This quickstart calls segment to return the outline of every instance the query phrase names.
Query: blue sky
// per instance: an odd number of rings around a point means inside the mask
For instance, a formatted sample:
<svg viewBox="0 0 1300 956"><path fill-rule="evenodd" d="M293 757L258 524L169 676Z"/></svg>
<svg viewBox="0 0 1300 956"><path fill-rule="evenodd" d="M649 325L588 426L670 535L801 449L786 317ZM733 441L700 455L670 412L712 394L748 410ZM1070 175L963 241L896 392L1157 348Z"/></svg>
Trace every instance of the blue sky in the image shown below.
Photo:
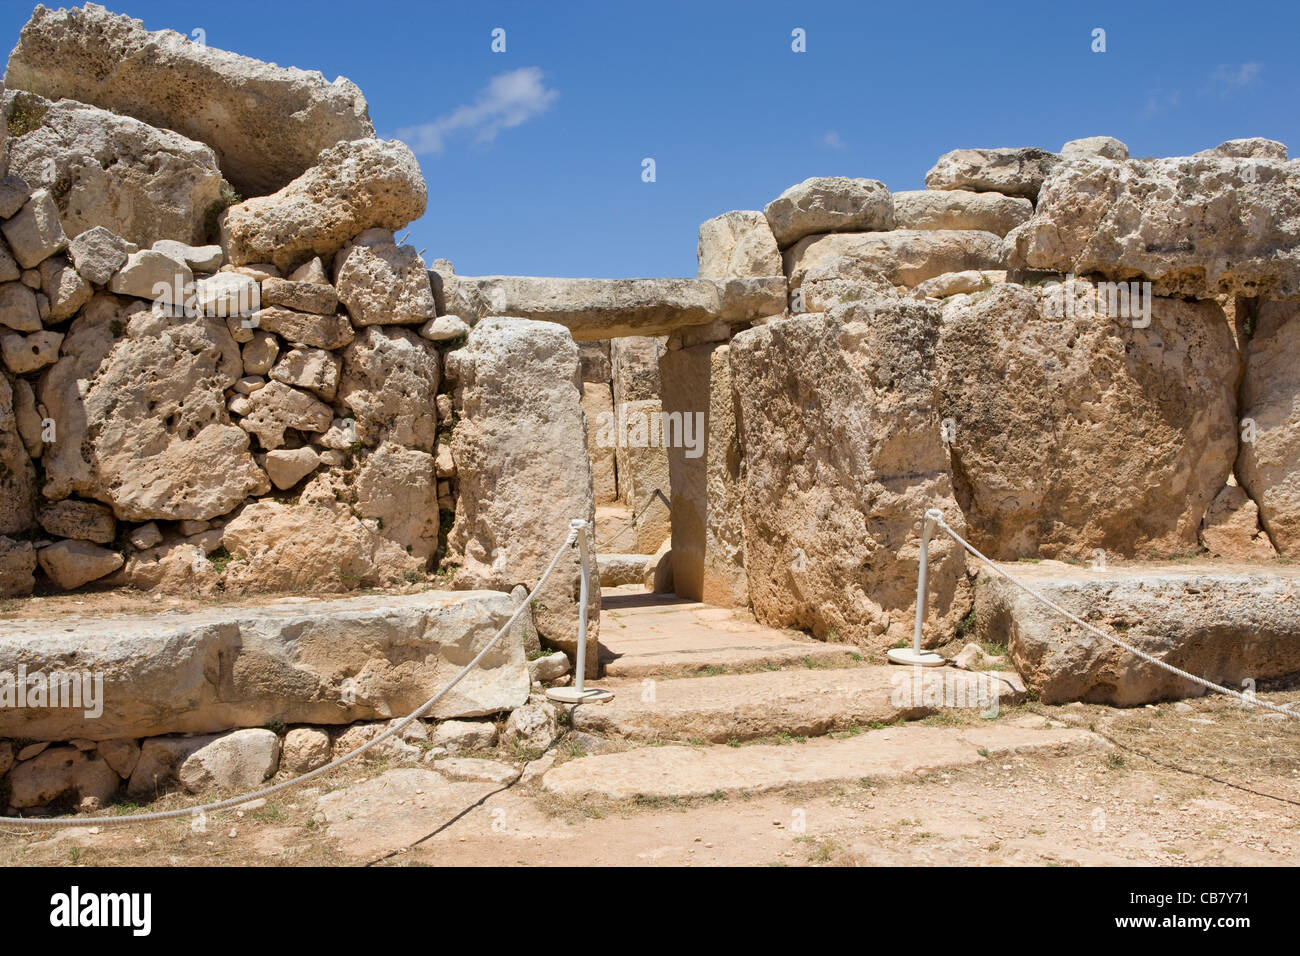
<svg viewBox="0 0 1300 956"><path fill-rule="evenodd" d="M760 208L788 186L814 174L880 178L893 190L921 188L925 172L941 153L956 147L1034 145L1056 150L1068 139L1095 134L1117 135L1135 155L1184 155L1239 136L1266 135L1300 151L1300 71L1293 52L1300 30L1300 6L1290 3L971 3L761 2L540 3L248 0L195 3L155 0L109 0L108 8L143 19L150 29L205 30L208 44L269 61L348 76L363 89L379 136L408 132L429 185L429 208L409 239L430 259L449 257L459 273L576 276L693 276L698 222L732 208ZM34 4L4 0L1 27L10 47ZM806 30L807 52L791 51L791 30ZM493 29L506 30L506 53L491 52ZM1092 53L1092 30L1106 30L1106 53ZM656 182L642 182L642 160L655 159Z"/></svg>

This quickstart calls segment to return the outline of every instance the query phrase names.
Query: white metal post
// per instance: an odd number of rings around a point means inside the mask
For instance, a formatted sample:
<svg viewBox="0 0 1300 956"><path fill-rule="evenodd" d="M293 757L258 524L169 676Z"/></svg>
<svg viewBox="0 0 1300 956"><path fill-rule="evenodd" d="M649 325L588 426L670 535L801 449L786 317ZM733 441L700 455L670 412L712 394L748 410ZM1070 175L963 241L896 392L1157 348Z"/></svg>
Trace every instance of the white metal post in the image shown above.
<svg viewBox="0 0 1300 956"><path fill-rule="evenodd" d="M549 699L567 703L602 702L612 699L612 693L594 688L586 688L585 683L588 625L588 604L589 600L592 562L588 537L589 524L585 519L575 518L570 521L570 529L575 531L580 563L580 585L575 683L572 687L552 688L546 692Z"/></svg>
<svg viewBox="0 0 1300 956"><path fill-rule="evenodd" d="M927 596L928 548L931 534L942 516L942 512L937 509L928 509L922 522L918 569L918 580L912 648L891 648L886 654L891 663L908 664L915 666L943 666L946 662L943 657L935 653L922 650L922 634L926 610Z"/></svg>

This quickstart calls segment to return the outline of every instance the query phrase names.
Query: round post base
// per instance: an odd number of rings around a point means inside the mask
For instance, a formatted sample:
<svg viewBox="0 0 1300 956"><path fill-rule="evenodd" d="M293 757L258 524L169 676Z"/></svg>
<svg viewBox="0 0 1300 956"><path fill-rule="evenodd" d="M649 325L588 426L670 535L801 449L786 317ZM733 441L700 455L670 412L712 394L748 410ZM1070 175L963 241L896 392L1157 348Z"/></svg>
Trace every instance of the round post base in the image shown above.
<svg viewBox="0 0 1300 956"><path fill-rule="evenodd" d="M546 692L547 699L569 704L592 703L602 703L613 699L613 693L595 688L586 687L580 692L575 686L550 688Z"/></svg>
<svg viewBox="0 0 1300 956"><path fill-rule="evenodd" d="M887 651L887 656L890 663L895 664L928 667L941 667L947 664L946 659L936 653L924 651L919 652L909 647L907 648L895 648Z"/></svg>

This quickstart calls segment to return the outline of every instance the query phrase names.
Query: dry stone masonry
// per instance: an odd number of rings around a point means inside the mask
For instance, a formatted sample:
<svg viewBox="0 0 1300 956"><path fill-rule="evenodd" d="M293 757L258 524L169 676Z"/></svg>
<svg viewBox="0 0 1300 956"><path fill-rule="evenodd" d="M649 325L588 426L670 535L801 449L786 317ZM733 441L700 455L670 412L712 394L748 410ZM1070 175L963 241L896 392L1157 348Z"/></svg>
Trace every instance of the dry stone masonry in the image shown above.
<svg viewBox="0 0 1300 956"><path fill-rule="evenodd" d="M699 226L697 277L643 279L462 276L396 238L432 199L408 146L376 137L362 93L349 80L254 61L89 5L34 11L7 63L0 141L0 597L30 600L0 624L0 676L23 671L98 675L102 688L84 708L0 707L0 759L14 809L73 797L85 809L130 795L254 786L281 770L302 773L370 738L436 690L503 624L538 580L576 516L592 521L601 583L671 592L874 653L911 637L922 513L930 507L997 560L1024 560L1056 598L1173 662L1226 682L1300 674L1294 576L1278 564L1300 553L1300 166L1273 140L1237 139L1188 157L1138 159L1105 135L1043 148L961 148L942 156L913 191L857 176L807 178L756 209L724 212ZM974 623L1044 699L1132 704L1200 691L1093 641L980 570L949 538L932 543L925 644L937 647ZM523 747L549 747L558 714L529 692L569 677L577 642L578 556L570 550L513 631L434 714L383 750L402 759L492 746L501 737ZM201 601L175 614L39 616L48 595L122 589ZM1201 555L1251 566L1181 570L1131 563ZM600 587L590 594L589 677L600 673ZM454 773L502 775L469 756ZM278 595L225 607L205 599Z"/></svg>

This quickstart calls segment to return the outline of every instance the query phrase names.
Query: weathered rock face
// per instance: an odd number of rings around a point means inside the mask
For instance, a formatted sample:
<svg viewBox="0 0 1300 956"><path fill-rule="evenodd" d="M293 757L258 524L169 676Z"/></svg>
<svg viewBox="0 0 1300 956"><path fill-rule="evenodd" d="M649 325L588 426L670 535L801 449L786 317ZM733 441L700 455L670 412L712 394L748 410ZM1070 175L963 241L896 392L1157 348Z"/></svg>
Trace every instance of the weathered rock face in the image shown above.
<svg viewBox="0 0 1300 956"><path fill-rule="evenodd" d="M14 390L9 376L0 371L0 534L11 534L25 532L34 528L38 493L36 472L23 441L14 404Z"/></svg>
<svg viewBox="0 0 1300 956"><path fill-rule="evenodd" d="M35 584L33 573L36 567L36 554L29 541L17 541L0 535L0 597L10 597L23 596L31 593Z"/></svg>
<svg viewBox="0 0 1300 956"><path fill-rule="evenodd" d="M1227 559L1268 560L1276 558L1278 554L1260 525L1258 507L1239 486L1230 484L1224 487L1214 499L1203 520L1200 537L1201 542L1210 555Z"/></svg>
<svg viewBox="0 0 1300 956"><path fill-rule="evenodd" d="M455 523L449 535L449 546L464 554L464 565L455 578L457 586L509 589L520 583L533 588L567 534L571 518L595 519L591 471L580 401L578 349L566 331L555 324L510 318L488 318L476 324L465 347L449 354L447 362L455 364L455 402L460 417L450 440L458 472L458 495ZM550 581L534 600L535 625L542 638L571 653L576 651L577 596L579 583L577 548L563 554ZM600 602L599 587L590 593L588 667L593 677L597 669L596 636Z"/></svg>
<svg viewBox="0 0 1300 956"><path fill-rule="evenodd" d="M809 235L785 251L784 261L791 291L798 289L808 271L829 260L839 258L858 261L862 269L876 273L892 285L912 287L941 274L969 270L994 270L1006 268L1001 240L995 234L974 230L899 230L889 232L854 234Z"/></svg>
<svg viewBox="0 0 1300 956"><path fill-rule="evenodd" d="M222 216L222 245L233 264L269 262L286 273L317 256L332 257L348 240L371 228L396 230L423 215L428 194L416 158L402 142L360 138L324 149L310 168L275 193L251 199L229 208Z"/></svg>
<svg viewBox="0 0 1300 956"><path fill-rule="evenodd" d="M10 56L5 81L10 90L26 90L51 99L72 99L130 116L156 127L173 130L212 147L228 180L244 195L260 195L279 189L315 163L318 152L339 142L374 137L362 92L341 76L330 84L320 73L280 67L196 43L173 31L146 32L141 21L110 13L99 5L87 4L80 8L52 11L38 5Z"/></svg>
<svg viewBox="0 0 1300 956"><path fill-rule="evenodd" d="M1288 159L1288 148L1282 143L1264 138L1256 137L1225 141L1218 146L1195 154L1199 156L1218 156L1232 158L1257 158L1284 161Z"/></svg>
<svg viewBox="0 0 1300 956"><path fill-rule="evenodd" d="M597 504L613 502L618 496L615 467L616 451L614 446L600 441L601 424L612 420L614 412L611 386L605 383L583 382L582 407L587 427L587 443L592 462L594 499Z"/></svg>
<svg viewBox="0 0 1300 956"><path fill-rule="evenodd" d="M292 723L335 724L407 714L445 684L507 621L512 611L509 595L492 592L425 592L410 595L295 602L254 607L209 608L171 613L61 619L56 622L7 621L0 625L0 668L15 673L19 661L50 674L102 674L102 715L88 718L82 708L0 709L0 735L53 740L83 737L95 740L184 732L211 733L242 727L260 727L274 719ZM475 669L430 711L433 717L481 716L518 707L528 700L529 682L522 642L506 634Z"/></svg>
<svg viewBox="0 0 1300 956"><path fill-rule="evenodd" d="M743 497L745 559L751 600L756 616L766 624L808 628L822 638L835 637L878 648L911 634L921 521L926 508L940 508L950 523L961 521L949 480L947 456L941 438L932 376L940 324L937 309L918 302L881 298L841 308L830 315L813 314L780 320L738 334L730 343L732 379L738 400L746 469ZM950 541L936 540L930 548L931 597L926 628L927 641L946 637L969 606L963 555Z"/></svg>
<svg viewBox="0 0 1300 956"><path fill-rule="evenodd" d="M1295 358L1300 347L1300 306L1293 303L1259 302L1254 321L1254 333L1244 343L1245 370L1241 391L1242 439L1236 464L1237 479L1259 507L1259 519L1280 555L1292 558L1300 556L1300 367Z"/></svg>
<svg viewBox="0 0 1300 956"><path fill-rule="evenodd" d="M101 757L70 747L54 747L44 751L32 759L20 763L9 778L11 789L10 803L17 808L40 806L71 792L75 795L80 809L91 810L100 809L108 804L120 786L120 779Z"/></svg>
<svg viewBox="0 0 1300 956"><path fill-rule="evenodd" d="M293 592L342 592L359 587L381 587L402 583L408 571L414 574L422 569L423 561L407 554L400 545L380 535L376 530L352 515L350 508L340 503L302 502L290 505L266 499L248 505L224 527L222 540L228 552L237 559L226 568L226 591L237 593Z"/></svg>
<svg viewBox="0 0 1300 956"><path fill-rule="evenodd" d="M1045 596L1108 633L1175 666L1233 688L1241 688L1243 679L1260 680L1300 673L1300 579L1292 572L1248 573L1184 568L1116 570L1103 573L1054 563L1015 567L1013 572ZM982 640L1007 640L1011 657L1029 689L1037 691L1046 704L1079 700L1123 706L1204 694L1204 689L1087 632L1007 582L983 570L977 585L976 621Z"/></svg>
<svg viewBox="0 0 1300 956"><path fill-rule="evenodd" d="M701 223L697 248L698 272L699 278L724 278L732 276L769 276L781 274L781 259L775 238L764 214L759 211L732 211Z"/></svg>
<svg viewBox="0 0 1300 956"><path fill-rule="evenodd" d="M1112 279L1149 278L1157 295L1202 297L1224 294L1283 299L1300 298L1300 166L1272 159L1197 156L1118 161L1080 159L1058 165L1044 184L1033 219L1007 236L1010 267L1101 275Z"/></svg>
<svg viewBox="0 0 1300 956"><path fill-rule="evenodd" d="M893 196L897 228L920 230L979 230L1001 236L1029 219L1033 212L1033 203L1026 198L1009 196L994 192L975 192L963 190L936 190L898 191Z"/></svg>
<svg viewBox="0 0 1300 956"><path fill-rule="evenodd" d="M668 451L661 439L664 407L659 398L617 403L616 410L617 417L610 437L598 436L598 440L615 443L620 495L631 508L632 518L610 543L616 547L644 554L652 554L671 533L671 476Z"/></svg>
<svg viewBox="0 0 1300 956"><path fill-rule="evenodd" d="M436 475L433 455L407 448L392 442L386 442L364 459L355 485L357 513L362 517L380 519L380 534L396 543L416 558L429 559L438 548L439 512Z"/></svg>
<svg viewBox="0 0 1300 956"><path fill-rule="evenodd" d="M438 391L440 379L438 354L432 345L411 331L397 328L371 327L363 330L343 352L343 368L338 394L339 401L353 413L358 441L374 446L386 438L408 447L430 452L434 450L438 424L434 398Z"/></svg>
<svg viewBox="0 0 1300 956"><path fill-rule="evenodd" d="M140 121L66 99L52 102L29 93L6 93L4 111L12 123L17 115L34 128L10 139L10 172L23 177L31 186L48 188L56 200L65 232L73 236L99 226L145 248L162 238L200 243L207 240L207 212L222 200L224 182L213 150L170 130L155 128Z"/></svg>
<svg viewBox="0 0 1300 956"><path fill-rule="evenodd" d="M247 413L240 419L239 427L249 434L256 436L261 447L268 450L278 449L284 445L287 431L291 429L303 432L322 433L328 430L333 420L332 408L306 392L277 381L272 381L249 396Z"/></svg>
<svg viewBox="0 0 1300 956"><path fill-rule="evenodd" d="M520 276L450 276L443 278L447 312L475 321L486 316L506 315L558 323L567 327L576 341L602 340L617 336L659 336L683 327L706 324L716 320L740 323L782 312L786 301L786 283L781 276L720 279L579 279Z"/></svg>
<svg viewBox="0 0 1300 956"><path fill-rule="evenodd" d="M1045 150L1034 148L997 148L993 149L960 149L944 154L925 176L926 189L939 190L967 190L977 192L995 192L1034 199L1038 196L1044 180L1059 162L1059 157Z"/></svg>
<svg viewBox="0 0 1300 956"><path fill-rule="evenodd" d="M858 232L893 229L895 223L893 201L888 189L880 181L839 177L813 177L791 187L766 206L764 212L778 245L783 249L806 236L819 233L838 232Z"/></svg>
<svg viewBox="0 0 1300 956"><path fill-rule="evenodd" d="M136 303L128 305L110 295L98 295L71 325L62 357L41 379L39 394L57 428L57 439L44 451L45 496L57 499L76 494L108 503L120 520L210 519L233 510L249 494L265 494L271 486L248 452L248 434L230 422L223 393L242 375L239 350L221 319L167 317Z"/></svg>
<svg viewBox="0 0 1300 956"><path fill-rule="evenodd" d="M1237 445L1235 418L1240 362L1221 309L1212 300L1197 303L1157 298L1151 303L1149 328L1132 328L1144 319L1115 317L1094 284L1077 280L1047 287L995 286L990 292L946 299L939 365L942 418L949 423L954 481L974 546L995 558L1086 556L1098 548L1126 556L1194 553L1202 517L1230 471Z"/></svg>

